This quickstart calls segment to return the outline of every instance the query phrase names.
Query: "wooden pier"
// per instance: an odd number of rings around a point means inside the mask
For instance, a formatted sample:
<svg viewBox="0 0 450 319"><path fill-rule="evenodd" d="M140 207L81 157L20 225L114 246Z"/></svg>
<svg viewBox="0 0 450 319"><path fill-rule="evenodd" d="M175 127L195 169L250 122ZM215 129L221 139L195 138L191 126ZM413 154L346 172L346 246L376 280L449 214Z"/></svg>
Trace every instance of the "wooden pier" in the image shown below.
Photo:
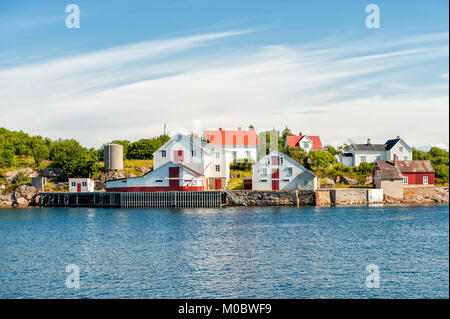
<svg viewBox="0 0 450 319"><path fill-rule="evenodd" d="M169 192L101 192L79 193L39 193L40 198L37 206L52 207L102 207L120 208L180 207L191 208L210 207L218 207L223 206L226 202L226 193L219 191L199 191L187 192L171 191Z"/></svg>

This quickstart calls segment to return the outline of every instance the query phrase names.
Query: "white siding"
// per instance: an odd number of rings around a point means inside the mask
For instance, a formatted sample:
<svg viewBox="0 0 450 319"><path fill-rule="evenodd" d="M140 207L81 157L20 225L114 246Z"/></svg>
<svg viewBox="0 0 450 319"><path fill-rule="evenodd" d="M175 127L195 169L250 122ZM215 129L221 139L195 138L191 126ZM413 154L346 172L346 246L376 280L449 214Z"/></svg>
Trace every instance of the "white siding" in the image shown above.
<svg viewBox="0 0 450 319"><path fill-rule="evenodd" d="M78 190L78 184L80 184L81 190L81 192L94 192L95 190L95 182L92 180L88 178L69 178L69 191L72 192L77 192Z"/></svg>
<svg viewBox="0 0 450 319"><path fill-rule="evenodd" d="M395 145L390 149L392 150L387 151L387 160L392 160L394 159L394 155L397 154L398 156L398 160L412 160L412 150L401 138L400 141Z"/></svg>
<svg viewBox="0 0 450 319"><path fill-rule="evenodd" d="M272 190L272 179L279 180L279 190L295 190L299 189L308 190L315 190L317 187L317 177L283 153L275 151L266 156L253 165L252 182L252 186L253 190ZM272 165L270 160L272 156L278 156L283 158L283 162L280 161L279 165ZM272 169L279 169L279 178L272 178ZM265 170L267 174L263 174Z"/></svg>

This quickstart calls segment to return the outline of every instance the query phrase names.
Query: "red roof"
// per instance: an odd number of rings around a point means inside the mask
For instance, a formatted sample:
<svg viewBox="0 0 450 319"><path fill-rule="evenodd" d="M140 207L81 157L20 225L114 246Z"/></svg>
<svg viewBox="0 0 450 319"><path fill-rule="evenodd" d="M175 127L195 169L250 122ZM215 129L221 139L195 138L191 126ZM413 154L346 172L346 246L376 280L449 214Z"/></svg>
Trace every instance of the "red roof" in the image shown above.
<svg viewBox="0 0 450 319"><path fill-rule="evenodd" d="M224 130L221 129L217 130L205 130L204 133L205 140L211 144L215 145L228 146L258 146L258 141L256 133L254 130L243 130L239 129L235 130Z"/></svg>
<svg viewBox="0 0 450 319"><path fill-rule="evenodd" d="M287 136L287 140L289 147L299 147L299 142L307 135L302 135L301 132L299 136ZM321 150L323 147L319 136L307 136L312 142L312 149L315 150Z"/></svg>

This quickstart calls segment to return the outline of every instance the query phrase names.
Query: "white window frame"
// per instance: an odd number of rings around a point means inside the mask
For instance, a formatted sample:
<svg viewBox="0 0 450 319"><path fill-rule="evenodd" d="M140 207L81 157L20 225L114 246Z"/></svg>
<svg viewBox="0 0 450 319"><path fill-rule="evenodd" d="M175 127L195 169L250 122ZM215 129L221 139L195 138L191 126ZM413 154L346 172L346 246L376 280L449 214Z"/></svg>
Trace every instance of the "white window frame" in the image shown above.
<svg viewBox="0 0 450 319"><path fill-rule="evenodd" d="M399 147L399 152L403 152L403 147Z"/></svg>
<svg viewBox="0 0 450 319"><path fill-rule="evenodd" d="M428 176L423 176L423 183L424 185L428 185L429 183L429 181Z"/></svg>
<svg viewBox="0 0 450 319"><path fill-rule="evenodd" d="M303 148L307 149L311 147L309 145L311 144L308 142L303 142L302 145L303 143Z"/></svg>
<svg viewBox="0 0 450 319"><path fill-rule="evenodd" d="M291 167L287 167L287 171L286 175L288 176L292 176L293 172L293 168Z"/></svg>
<svg viewBox="0 0 450 319"><path fill-rule="evenodd" d="M260 175L264 176L267 176L267 168L262 168L262 174Z"/></svg>
<svg viewBox="0 0 450 319"><path fill-rule="evenodd" d="M403 184L406 185L407 185L409 181L408 182L408 177L405 177L404 175L403 180Z"/></svg>
<svg viewBox="0 0 450 319"><path fill-rule="evenodd" d="M405 160L403 161L405 161L409 160L408 159L407 155L406 157L405 155L403 159Z"/></svg>
<svg viewBox="0 0 450 319"><path fill-rule="evenodd" d="M220 152L215 152L215 158L218 159L220 158Z"/></svg>
<svg viewBox="0 0 450 319"><path fill-rule="evenodd" d="M220 165L215 165L215 170L216 172L220 172Z"/></svg>
<svg viewBox="0 0 450 319"><path fill-rule="evenodd" d="M196 157L196 152L197 151L193 150L191 152L192 157Z"/></svg>
<svg viewBox="0 0 450 319"><path fill-rule="evenodd" d="M362 163L363 162L367 162L367 156L360 156L360 162Z"/></svg>
<svg viewBox="0 0 450 319"><path fill-rule="evenodd" d="M166 153L167 155L166 151L167 150L161 150L161 157L166 157Z"/></svg>

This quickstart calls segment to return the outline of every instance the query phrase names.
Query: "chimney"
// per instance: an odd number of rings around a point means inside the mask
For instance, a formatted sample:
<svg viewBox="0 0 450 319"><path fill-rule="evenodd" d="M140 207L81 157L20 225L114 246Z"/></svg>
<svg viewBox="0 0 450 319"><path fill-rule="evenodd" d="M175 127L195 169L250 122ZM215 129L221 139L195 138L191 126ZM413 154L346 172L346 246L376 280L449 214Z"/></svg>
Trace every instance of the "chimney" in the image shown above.
<svg viewBox="0 0 450 319"><path fill-rule="evenodd" d="M219 131L222 131L222 128L219 128Z"/></svg>
<svg viewBox="0 0 450 319"><path fill-rule="evenodd" d="M241 131L241 127L238 127L237 130L240 131Z"/></svg>
<svg viewBox="0 0 450 319"><path fill-rule="evenodd" d="M400 139L400 136L397 136L397 139Z"/></svg>
<svg viewBox="0 0 450 319"><path fill-rule="evenodd" d="M371 145L371 140L369 137L367 140L367 145Z"/></svg>
<svg viewBox="0 0 450 319"><path fill-rule="evenodd" d="M299 131L299 135L300 137L303 136L301 131L300 133Z"/></svg>
<svg viewBox="0 0 450 319"><path fill-rule="evenodd" d="M394 166L397 167L398 167L398 158L397 154L394 154Z"/></svg>

